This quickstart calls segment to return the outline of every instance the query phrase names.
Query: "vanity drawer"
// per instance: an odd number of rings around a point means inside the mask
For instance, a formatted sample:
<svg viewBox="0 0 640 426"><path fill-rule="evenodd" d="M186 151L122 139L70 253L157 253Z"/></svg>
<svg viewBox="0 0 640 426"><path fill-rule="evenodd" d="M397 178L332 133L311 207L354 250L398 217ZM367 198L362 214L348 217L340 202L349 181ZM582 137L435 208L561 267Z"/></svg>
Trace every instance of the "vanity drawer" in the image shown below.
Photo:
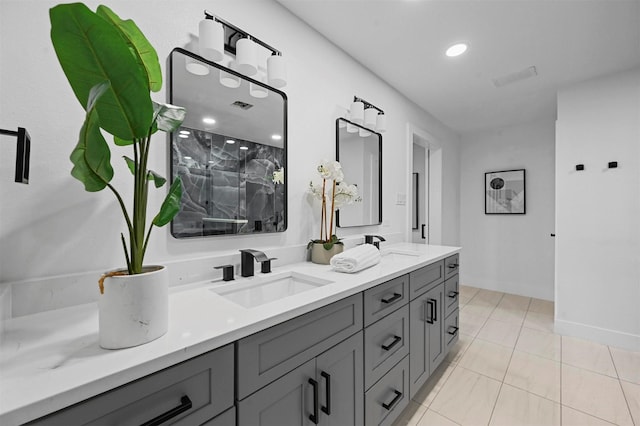
<svg viewBox="0 0 640 426"><path fill-rule="evenodd" d="M364 325L368 326L381 318L397 309L408 302L408 291L409 275L404 275L364 291Z"/></svg>
<svg viewBox="0 0 640 426"><path fill-rule="evenodd" d="M392 367L396 364L409 353L409 304L404 306L377 322L366 328L364 332L364 349L365 389L367 389L382 377Z"/></svg>
<svg viewBox="0 0 640 426"><path fill-rule="evenodd" d="M409 401L409 358L405 357L371 388L365 394L365 423L367 426L380 425L391 425L408 405Z"/></svg>
<svg viewBox="0 0 640 426"><path fill-rule="evenodd" d="M454 310L458 308L459 302L459 276L455 275L445 281L445 293L444 295L445 317L449 316Z"/></svg>
<svg viewBox="0 0 640 426"><path fill-rule="evenodd" d="M237 396L240 400L273 381L362 329L363 313L362 295L360 293L308 313L242 339L237 342Z"/></svg>
<svg viewBox="0 0 640 426"><path fill-rule="evenodd" d="M233 406L234 401L233 388L234 354L233 345L229 345L168 368L92 398L30 423L30 425L139 425L175 410L185 409L165 421L169 424L190 425L204 423Z"/></svg>
<svg viewBox="0 0 640 426"><path fill-rule="evenodd" d="M459 337L459 310L455 309L445 320L444 327L445 352L448 352L453 345L458 341Z"/></svg>
<svg viewBox="0 0 640 426"><path fill-rule="evenodd" d="M412 300L436 285L444 281L444 261L439 261L421 268L410 273L409 283L410 299Z"/></svg>
<svg viewBox="0 0 640 426"><path fill-rule="evenodd" d="M445 279L447 279L458 273L459 265L459 254L456 254L449 257L448 257L444 260L445 266Z"/></svg>

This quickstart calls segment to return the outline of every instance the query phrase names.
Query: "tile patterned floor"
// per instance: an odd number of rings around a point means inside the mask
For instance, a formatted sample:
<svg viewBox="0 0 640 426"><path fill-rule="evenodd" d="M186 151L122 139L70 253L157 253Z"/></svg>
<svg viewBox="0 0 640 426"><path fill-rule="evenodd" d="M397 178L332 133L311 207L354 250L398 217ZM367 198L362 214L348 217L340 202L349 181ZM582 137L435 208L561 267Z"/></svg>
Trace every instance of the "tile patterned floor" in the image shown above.
<svg viewBox="0 0 640 426"><path fill-rule="evenodd" d="M460 287L460 339L439 368L414 398L394 426L501 425L509 426L532 425L548 426L631 425L640 426L640 352L632 352L576 338L553 334L554 307L552 302L464 286Z"/></svg>

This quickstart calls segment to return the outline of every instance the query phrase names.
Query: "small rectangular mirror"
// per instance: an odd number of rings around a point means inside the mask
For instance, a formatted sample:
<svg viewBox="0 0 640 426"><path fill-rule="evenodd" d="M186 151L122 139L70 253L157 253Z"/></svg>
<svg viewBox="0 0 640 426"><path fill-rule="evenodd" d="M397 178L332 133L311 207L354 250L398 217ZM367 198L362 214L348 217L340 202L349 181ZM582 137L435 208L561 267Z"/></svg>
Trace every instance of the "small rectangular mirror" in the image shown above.
<svg viewBox="0 0 640 426"><path fill-rule="evenodd" d="M345 181L356 185L362 201L351 205L343 211L337 210L337 227L351 227L382 224L382 135L343 118L338 118L336 122L336 158L341 164Z"/></svg>
<svg viewBox="0 0 640 426"><path fill-rule="evenodd" d="M286 178L274 179L273 172L286 170L287 146L287 99L284 93L265 84L176 47L169 57L169 102L186 108L187 114L182 126L171 135L171 178L180 176L183 184L182 208L171 224L172 235L177 238L238 234L281 232L287 227L287 203Z"/></svg>

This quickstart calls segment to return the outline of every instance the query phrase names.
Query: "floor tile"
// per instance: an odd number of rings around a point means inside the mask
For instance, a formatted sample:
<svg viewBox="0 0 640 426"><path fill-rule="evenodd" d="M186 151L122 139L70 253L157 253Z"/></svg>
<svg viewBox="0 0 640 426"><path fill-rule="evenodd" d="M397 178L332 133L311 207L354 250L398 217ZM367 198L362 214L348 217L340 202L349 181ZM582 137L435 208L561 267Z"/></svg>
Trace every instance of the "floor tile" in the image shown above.
<svg viewBox="0 0 640 426"><path fill-rule="evenodd" d="M517 295L505 294L497 306L502 308L526 311L528 310L531 298Z"/></svg>
<svg viewBox="0 0 640 426"><path fill-rule="evenodd" d="M554 314L554 302L540 299L532 298L529 307L529 311L547 314L553 316Z"/></svg>
<svg viewBox="0 0 640 426"><path fill-rule="evenodd" d="M561 409L562 413L561 418L562 422L562 426L609 426L613 425L613 424L604 420L594 417L582 412L578 411L566 406L562 406Z"/></svg>
<svg viewBox="0 0 640 426"><path fill-rule="evenodd" d="M486 317L479 316L468 313L466 305L459 313L459 319L460 331L471 336L475 337L483 326L487 319Z"/></svg>
<svg viewBox="0 0 640 426"><path fill-rule="evenodd" d="M500 305L498 305L492 312L489 318L492 319L509 322L520 325L521 326L528 311L524 310L505 308Z"/></svg>
<svg viewBox="0 0 640 426"><path fill-rule="evenodd" d="M618 375L620 379L637 384L640 384L640 352L634 352L618 348L610 347L610 352Z"/></svg>
<svg viewBox="0 0 640 426"><path fill-rule="evenodd" d="M478 334L477 337L487 341L511 348L515 346L517 340L521 329L520 325L502 321L488 319Z"/></svg>
<svg viewBox="0 0 640 426"><path fill-rule="evenodd" d="M561 365L559 362L523 352L514 351L505 378L503 382L545 398L560 403L560 387Z"/></svg>
<svg viewBox="0 0 640 426"><path fill-rule="evenodd" d="M473 341L474 337L465 333L460 332L458 341L450 350L443 362L450 363L458 363L461 358L468 347L471 343Z"/></svg>
<svg viewBox="0 0 640 426"><path fill-rule="evenodd" d="M561 336L547 332L523 328L521 332L517 343L515 349L521 351L547 358L556 361L561 361Z"/></svg>
<svg viewBox="0 0 640 426"><path fill-rule="evenodd" d="M553 332L553 316L546 313L541 313L532 311L528 311L525 318L523 325L524 327L540 331Z"/></svg>
<svg viewBox="0 0 640 426"><path fill-rule="evenodd" d="M500 382L474 372L457 366L429 408L441 415L461 425L474 425L487 424L489 420L500 389Z"/></svg>
<svg viewBox="0 0 640 426"><path fill-rule="evenodd" d="M491 305L495 307L500 301L504 295L504 293L490 290L480 289L473 298L472 302L474 301L479 302L483 302Z"/></svg>
<svg viewBox="0 0 640 426"><path fill-rule="evenodd" d="M426 412L427 408L423 406L412 401L409 401L409 405L404 409L402 413L398 418L393 424L393 426L416 426L424 414Z"/></svg>
<svg viewBox="0 0 640 426"><path fill-rule="evenodd" d="M474 287L463 285L459 285L460 296L463 297L469 298L469 299L474 297L477 294L480 289L476 287Z"/></svg>
<svg viewBox="0 0 640 426"><path fill-rule="evenodd" d="M427 410L426 412L418 424L418 426L457 426L458 424L447 418L431 410Z"/></svg>
<svg viewBox="0 0 640 426"><path fill-rule="evenodd" d="M616 372L608 346L602 344L567 336L562 336L562 363L585 369L617 378Z"/></svg>
<svg viewBox="0 0 640 426"><path fill-rule="evenodd" d="M484 318L485 319L489 317L495 308L494 306L483 304L479 304L473 299L462 308L462 310L471 315Z"/></svg>
<svg viewBox="0 0 640 426"><path fill-rule="evenodd" d="M633 425L619 380L608 376L568 365L562 364L562 404L583 412L619 425Z"/></svg>
<svg viewBox="0 0 640 426"><path fill-rule="evenodd" d="M501 389L490 422L490 426L512 426L516 425L523 426L529 425L533 426L542 425L549 426L560 425L560 404L554 402L508 385L504 384Z"/></svg>
<svg viewBox="0 0 640 426"><path fill-rule="evenodd" d="M621 385L632 417L636 425L640 425L640 385L624 381L621 381Z"/></svg>
<svg viewBox="0 0 640 426"><path fill-rule="evenodd" d="M438 367L412 399L415 402L427 407L431 404L455 368L455 364L450 364L443 361L439 367Z"/></svg>
<svg viewBox="0 0 640 426"><path fill-rule="evenodd" d="M475 339L470 345L458 363L458 365L473 371L477 373L485 375L494 379L502 381L506 372L513 351L512 349L479 339Z"/></svg>

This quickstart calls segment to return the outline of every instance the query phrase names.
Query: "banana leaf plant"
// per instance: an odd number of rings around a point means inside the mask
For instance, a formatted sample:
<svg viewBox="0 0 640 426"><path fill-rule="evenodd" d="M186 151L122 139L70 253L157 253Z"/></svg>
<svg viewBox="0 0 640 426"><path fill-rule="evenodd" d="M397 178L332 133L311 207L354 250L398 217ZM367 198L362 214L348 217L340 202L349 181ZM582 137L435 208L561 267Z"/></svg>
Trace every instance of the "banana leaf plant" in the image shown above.
<svg viewBox="0 0 640 426"><path fill-rule="evenodd" d="M121 208L129 232L128 245L122 232L121 237L129 275L142 273L144 257L153 226L161 227L170 222L179 211L183 185L178 177L174 180L158 213L147 227L147 205L149 186L162 187L167 180L147 167L153 134L159 131L172 132L181 125L186 113L184 108L153 102L150 91L158 92L162 85L162 73L156 51L135 23L131 20L122 20L108 7L100 5L95 13L82 3L58 5L50 9L51 39L60 64L76 97L86 112L77 143L70 156L73 165L71 175L83 183L86 191L95 192L108 188L115 196ZM133 175L133 198L131 215L121 195L111 183L114 173L111 163L110 145L106 142L103 131L112 135L114 144L122 147L130 146L133 152L131 157L124 156L124 160Z"/></svg>

